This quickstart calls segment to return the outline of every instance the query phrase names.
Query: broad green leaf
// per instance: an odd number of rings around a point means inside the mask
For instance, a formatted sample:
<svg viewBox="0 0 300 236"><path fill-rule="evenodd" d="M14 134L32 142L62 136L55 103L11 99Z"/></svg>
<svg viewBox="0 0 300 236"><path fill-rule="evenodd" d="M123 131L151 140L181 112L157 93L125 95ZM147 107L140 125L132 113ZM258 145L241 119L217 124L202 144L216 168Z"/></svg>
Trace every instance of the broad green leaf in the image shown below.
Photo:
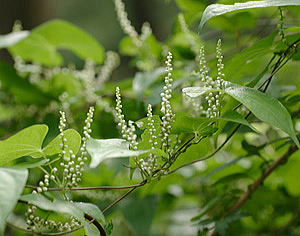
<svg viewBox="0 0 300 236"><path fill-rule="evenodd" d="M66 143L68 146L67 150L66 149L67 155L69 152L67 151L71 150L72 150L75 155L78 152L81 145L81 137L79 133L75 130L73 129L69 129L65 131L64 132L64 138L68 139L67 140ZM44 156L51 156L57 154L61 152L61 146L60 148L61 142L61 138L59 134L58 136L51 141L47 146L42 149L42 151L31 156L35 157L33 158L38 158Z"/></svg>
<svg viewBox="0 0 300 236"><path fill-rule="evenodd" d="M243 125L247 126L255 131L256 131L254 127L239 113L235 111L231 111L227 112L223 115L221 117L213 118L212 119L224 121L229 121L242 124Z"/></svg>
<svg viewBox="0 0 300 236"><path fill-rule="evenodd" d="M105 222L105 218L103 214L99 208L95 205L90 203L78 202L73 203L80 209L87 214L91 216L98 221L100 222L98 223L104 224Z"/></svg>
<svg viewBox="0 0 300 236"><path fill-rule="evenodd" d="M91 160L90 167L94 168L100 164L100 163L106 159L113 158L117 158L134 156L138 156L145 153L150 152L149 150L138 150L134 151L129 149L129 144L126 140L122 139L93 139L91 138L87 143L86 147L88 152L91 156Z"/></svg>
<svg viewBox="0 0 300 236"><path fill-rule="evenodd" d="M213 121L204 117L200 117L196 118L189 115L190 114L182 113L177 113L175 117L175 121L172 126L172 130L171 132L176 134L185 133L195 133L199 135L200 136L205 136L213 134L216 130L216 128L209 124Z"/></svg>
<svg viewBox="0 0 300 236"><path fill-rule="evenodd" d="M17 202L19 197L23 191L23 189L26 183L28 175L28 173L27 169L20 169L0 168L0 204L0 235L3 235L7 218L13 210Z"/></svg>
<svg viewBox="0 0 300 236"><path fill-rule="evenodd" d="M97 63L102 63L104 58L104 51L101 45L87 33L74 25L61 20L53 20L41 25L33 30L28 37L18 43L10 48L10 52L14 55L21 56L25 60L37 62L46 65L57 65L62 64L63 60L57 49L69 49L82 59L89 59L94 61Z"/></svg>
<svg viewBox="0 0 300 236"><path fill-rule="evenodd" d="M0 35L0 49L2 48L6 48L12 46L28 36L29 35L29 31L17 31L19 32L14 32L4 35Z"/></svg>
<svg viewBox="0 0 300 236"><path fill-rule="evenodd" d="M200 24L201 29L207 21L213 17L224 14L230 12L240 10L256 8L273 7L283 6L296 5L300 5L300 1L298 0L265 0L261 1L251 1L243 3L234 3L233 5L215 4L210 5L204 10Z"/></svg>
<svg viewBox="0 0 300 236"><path fill-rule="evenodd" d="M26 195L22 195L20 199L36 206L40 208L45 210L57 212L63 214L68 214L75 217L81 221L85 227L86 232L88 236L100 235L98 231L87 223L84 216L85 213L91 216L101 224L105 224L105 220L103 215L99 208L95 205L89 203L77 202L69 202L61 200L56 199L53 201L51 201L45 197L39 194L30 194Z"/></svg>
<svg viewBox="0 0 300 236"><path fill-rule="evenodd" d="M289 32L293 32L300 33L300 27L298 26L293 26L295 27L291 27L284 29Z"/></svg>
<svg viewBox="0 0 300 236"><path fill-rule="evenodd" d="M37 159L27 160L20 162L9 167L15 168L22 169L29 169L38 167L43 165L50 161L50 159L46 159L42 158L41 159Z"/></svg>
<svg viewBox="0 0 300 236"><path fill-rule="evenodd" d="M85 222L84 225L84 229L87 236L100 236L100 232L99 231L95 225L91 223Z"/></svg>
<svg viewBox="0 0 300 236"><path fill-rule="evenodd" d="M223 116L215 118L197 117L193 117L190 115L186 113L177 113L175 117L175 121L173 125L172 132L177 134L184 133L196 133L200 136L205 136L213 134L216 130L216 128L209 124L213 123L211 122L222 121L228 121L242 124L251 128L254 130L254 129L249 123L242 115L237 112L233 111L232 111L225 113Z"/></svg>
<svg viewBox="0 0 300 236"><path fill-rule="evenodd" d="M17 101L24 104L28 104L47 105L50 101L54 99L54 98L50 96L51 95L45 93L32 84L27 80L17 75L15 69L11 66L3 62L0 62L0 77L1 87L10 93L15 97Z"/></svg>
<svg viewBox="0 0 300 236"><path fill-rule="evenodd" d="M29 156L37 152L41 152L42 144L45 137L48 131L48 127L45 125L34 125L29 127L22 130L13 136L3 141L0 141L0 151L1 149L0 158L0 166L8 162L23 156Z"/></svg>
<svg viewBox="0 0 300 236"><path fill-rule="evenodd" d="M299 141L296 136L291 117L286 108L276 99L255 89L231 83L226 81L223 85L223 89L218 91L224 91L224 92L240 102L252 112L256 117L265 122L271 125L280 129L289 135L298 147L300 147ZM185 94L191 97L195 97L200 96L205 93L209 91L216 91L207 88L195 87L189 87L182 90Z"/></svg>
<svg viewBox="0 0 300 236"><path fill-rule="evenodd" d="M295 143L296 145L300 147L300 145L295 133L292 120L290 115L286 108L276 99L270 96L255 89L246 87L231 83L227 83L225 87L224 91L247 107L256 117L265 122L280 129L289 135Z"/></svg>
<svg viewBox="0 0 300 236"><path fill-rule="evenodd" d="M73 203L57 199L53 201L51 201L42 195L40 194L28 194L20 197L20 199L38 207L44 210L52 211L57 212L63 214L68 214L77 218L81 221L84 222L84 212L80 209Z"/></svg>

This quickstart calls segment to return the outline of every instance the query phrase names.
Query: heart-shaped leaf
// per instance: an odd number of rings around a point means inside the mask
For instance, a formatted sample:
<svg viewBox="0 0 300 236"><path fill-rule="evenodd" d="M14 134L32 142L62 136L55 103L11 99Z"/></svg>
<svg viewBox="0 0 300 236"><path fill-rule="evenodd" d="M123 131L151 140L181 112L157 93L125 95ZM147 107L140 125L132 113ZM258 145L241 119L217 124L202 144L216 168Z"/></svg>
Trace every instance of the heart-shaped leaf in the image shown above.
<svg viewBox="0 0 300 236"><path fill-rule="evenodd" d="M1 149L0 158L0 166L8 162L23 156L29 156L35 153L41 152L42 144L45 137L48 131L48 127L45 125L34 125L29 127L22 130L13 136L5 140L0 142L0 151Z"/></svg>

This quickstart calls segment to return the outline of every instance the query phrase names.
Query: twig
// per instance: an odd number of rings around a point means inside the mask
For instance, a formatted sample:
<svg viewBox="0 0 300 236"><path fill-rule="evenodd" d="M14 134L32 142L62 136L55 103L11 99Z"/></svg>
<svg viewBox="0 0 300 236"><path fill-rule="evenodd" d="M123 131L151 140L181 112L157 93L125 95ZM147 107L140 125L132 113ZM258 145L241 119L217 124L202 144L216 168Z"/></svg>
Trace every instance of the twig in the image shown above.
<svg viewBox="0 0 300 236"><path fill-rule="evenodd" d="M101 211L104 213L106 212L122 200L130 194L137 188L146 184L147 182L147 180L144 180L140 185L133 188L128 191L124 194L119 197L104 209Z"/></svg>
<svg viewBox="0 0 300 236"><path fill-rule="evenodd" d="M140 184L125 186L103 186L87 187L83 187L65 188L48 188L47 191L66 191L64 190L73 191L91 190L109 189L129 189L139 187L145 185L140 183ZM37 189L38 187L36 186L26 185L25 188Z"/></svg>
<svg viewBox="0 0 300 236"><path fill-rule="evenodd" d="M251 196L258 188L258 187L262 185L265 179L275 170L281 165L285 163L291 155L292 154L298 150L298 147L294 146L291 146L287 152L278 159L275 161L268 167L264 170L262 174L255 182L248 186L248 191L244 193L232 207L228 210L228 214L229 214L239 209Z"/></svg>
<svg viewBox="0 0 300 236"><path fill-rule="evenodd" d="M267 177L280 166L287 162L289 157L295 152L298 150L298 146L291 146L288 150L288 151L275 161L262 172L261 176L248 186L248 191L243 194L240 197L233 205L228 211L225 215L225 216L230 214L240 209L240 208L246 201L250 199L253 194L264 182ZM214 229L206 234L208 235L206 236L213 236L217 235L217 233L215 229Z"/></svg>

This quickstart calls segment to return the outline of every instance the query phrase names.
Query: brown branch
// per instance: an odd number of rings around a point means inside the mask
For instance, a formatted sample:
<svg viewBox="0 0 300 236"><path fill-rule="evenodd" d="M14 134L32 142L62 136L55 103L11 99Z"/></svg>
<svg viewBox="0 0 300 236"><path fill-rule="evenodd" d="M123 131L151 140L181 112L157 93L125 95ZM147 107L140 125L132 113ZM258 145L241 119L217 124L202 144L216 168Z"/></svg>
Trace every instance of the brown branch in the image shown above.
<svg viewBox="0 0 300 236"><path fill-rule="evenodd" d="M87 187L83 187L65 188L48 188L47 191L67 191L65 190L72 191L76 191L89 190L93 190L110 189L129 189L139 187L145 185L140 183L140 184L125 186L103 186ZM35 189L39 188L36 186L26 185L25 188L29 188L37 190Z"/></svg>
<svg viewBox="0 0 300 236"><path fill-rule="evenodd" d="M288 150L288 151L275 161L262 172L261 176L248 186L248 191L243 194L240 197L233 205L228 211L225 215L225 216L230 214L240 209L246 201L250 199L253 194L264 182L267 177L271 175L277 168L286 163L291 155L298 150L298 146L291 146ZM206 236L213 236L217 235L217 233L215 229L214 229L206 234L208 235Z"/></svg>
<svg viewBox="0 0 300 236"><path fill-rule="evenodd" d="M298 146L291 146L287 152L278 159L275 161L268 167L264 170L262 174L255 182L248 186L248 191L244 193L232 207L228 210L228 214L229 214L239 209L251 196L263 183L268 176L279 167L283 164L287 162L288 158L295 152L298 150Z"/></svg>

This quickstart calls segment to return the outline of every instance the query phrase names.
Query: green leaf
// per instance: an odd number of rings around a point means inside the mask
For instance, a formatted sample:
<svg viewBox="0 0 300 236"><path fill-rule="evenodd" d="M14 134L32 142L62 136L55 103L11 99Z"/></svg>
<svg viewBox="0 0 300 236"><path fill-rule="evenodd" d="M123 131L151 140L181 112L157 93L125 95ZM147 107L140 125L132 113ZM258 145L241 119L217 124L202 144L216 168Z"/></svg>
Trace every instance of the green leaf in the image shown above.
<svg viewBox="0 0 300 236"><path fill-rule="evenodd" d="M233 111L226 112L225 114L220 117L214 118L212 118L216 120L229 121L241 124L247 126L255 131L257 130L239 113L233 110Z"/></svg>
<svg viewBox="0 0 300 236"><path fill-rule="evenodd" d="M284 29L289 32L293 32L300 33L300 27L298 26L293 26L295 27L291 27Z"/></svg>
<svg viewBox="0 0 300 236"><path fill-rule="evenodd" d="M100 163L106 159L113 158L117 158L134 156L138 156L142 154L150 152L149 150L138 150L134 151L129 149L129 144L126 140L122 139L93 139L91 138L87 143L86 147L88 152L91 156L91 160L90 167L94 168L100 164Z"/></svg>
<svg viewBox="0 0 300 236"><path fill-rule="evenodd" d="M104 224L105 222L105 218L103 214L99 208L95 205L90 203L78 202L73 203L80 209L87 214L91 216L98 221L100 222L98 223Z"/></svg>
<svg viewBox="0 0 300 236"><path fill-rule="evenodd" d="M100 232L99 231L95 225L87 222L84 223L84 228L87 236L100 236Z"/></svg>
<svg viewBox="0 0 300 236"><path fill-rule="evenodd" d="M0 158L0 166L8 162L23 156L28 156L41 151L42 144L45 137L48 131L48 127L45 125L34 125L29 127L22 130L13 136L5 140L0 142L0 151L1 149Z"/></svg>
<svg viewBox="0 0 300 236"><path fill-rule="evenodd" d="M300 147L299 141L296 136L291 117L286 108L276 99L255 89L231 83L226 81L223 86L223 89L218 91L223 91L232 97L240 102L250 110L256 117L265 122L271 125L280 129L289 135L298 147ZM189 87L182 90L187 95L191 97L195 97L200 96L209 91L216 91L216 90L206 88L198 87Z"/></svg>
<svg viewBox="0 0 300 236"><path fill-rule="evenodd" d="M173 124L172 130L171 132L175 134L186 133L196 133L200 136L205 136L213 134L217 129L211 125L209 124L213 121L210 119L208 119L204 117L196 117L198 118L193 117L188 114L184 113L177 113L175 117L175 121Z"/></svg>
<svg viewBox="0 0 300 236"><path fill-rule="evenodd" d="M242 124L251 128L255 130L243 116L235 111L226 112L223 116L215 118L197 117L193 117L190 115L186 113L177 113L175 117L175 121L173 125L172 132L177 134L184 133L196 133L200 136L205 136L213 134L216 130L216 128L209 124L213 123L211 122L220 121L229 121Z"/></svg>
<svg viewBox="0 0 300 236"><path fill-rule="evenodd" d="M27 180L28 174L28 173L27 169L20 169L0 168L0 200L1 198L0 205L0 235L4 235L4 231L7 217L8 217L13 210L18 200L18 199L22 192Z"/></svg>
<svg viewBox="0 0 300 236"><path fill-rule="evenodd" d="M104 59L104 50L100 44L97 41L84 31L72 24L61 20L52 20L34 29L27 38L26 38L10 48L10 52L15 56L21 56L24 60L31 61L47 65L60 65L63 61L62 57L57 50L60 49L69 49L82 59L90 59L97 63L102 63Z"/></svg>
<svg viewBox="0 0 300 236"><path fill-rule="evenodd" d="M234 3L233 5L215 4L210 5L204 10L200 24L201 29L207 21L213 17L224 14L230 12L238 10L250 9L255 8L261 8L268 7L296 5L300 5L300 4L299 0L266 0L262 1L251 1L243 3Z"/></svg>
<svg viewBox="0 0 300 236"><path fill-rule="evenodd" d="M1 86L14 96L18 102L33 105L31 104L43 105L47 105L50 101L54 99L54 98L47 94L42 91L35 86L33 85L27 80L17 75L15 69L11 66L3 62L0 62L0 78Z"/></svg>
<svg viewBox="0 0 300 236"><path fill-rule="evenodd" d="M19 32L14 32L4 35L0 35L0 49L2 48L6 48L14 45L25 38L29 35L29 31L17 31Z"/></svg>
<svg viewBox="0 0 300 236"><path fill-rule="evenodd" d="M25 169L29 169L38 167L43 165L50 161L50 159L46 159L42 158L43 159L38 159L26 160L19 163L15 164L12 166L11 166L12 168Z"/></svg>
<svg viewBox="0 0 300 236"><path fill-rule="evenodd" d="M20 197L20 199L38 207L44 210L52 211L57 212L63 214L68 214L77 218L81 221L84 222L84 212L80 209L73 203L56 199L53 202L48 199L45 197L39 194L28 194Z"/></svg>
<svg viewBox="0 0 300 236"><path fill-rule="evenodd" d="M84 214L88 214L101 223L99 224L104 224L105 220L103 215L99 208L95 205L89 203L77 202L71 202L54 199L54 201L51 201L45 197L39 194L29 194L27 195L23 195L20 199L36 206L40 208L45 210L57 212L63 214L68 214L75 217L81 221L85 227L86 233L90 236L99 235L99 231L97 231L95 227L89 226L85 219Z"/></svg>
<svg viewBox="0 0 300 236"><path fill-rule="evenodd" d="M66 148L66 152L67 156L69 154L69 150L72 150L75 155L78 152L81 145L81 137L79 133L75 130L73 129L69 129L64 131L64 138L68 139L67 140L66 143L68 146L67 150ZM61 140L61 136L59 135L51 141L47 146L43 148L41 152L37 153L36 153L31 157L37 158L45 156L51 156L57 154L61 152L61 146L60 148Z"/></svg>

